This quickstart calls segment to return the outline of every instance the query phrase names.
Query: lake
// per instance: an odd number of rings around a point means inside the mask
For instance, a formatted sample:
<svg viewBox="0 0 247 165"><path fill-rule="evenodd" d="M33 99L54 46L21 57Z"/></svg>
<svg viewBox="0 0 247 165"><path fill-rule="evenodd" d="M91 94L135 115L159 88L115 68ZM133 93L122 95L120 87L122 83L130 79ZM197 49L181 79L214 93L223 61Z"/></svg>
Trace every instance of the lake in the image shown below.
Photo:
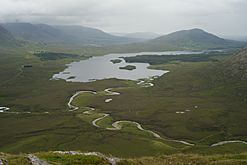
<svg viewBox="0 0 247 165"><path fill-rule="evenodd" d="M156 76L160 76L168 72L163 70L155 70L147 68L151 65L145 63L127 63L120 57L129 57L139 55L170 55L193 54L201 54L205 52L201 51L199 52L191 51L167 51L165 52L147 52L133 53L109 54L102 56L92 57L88 59L77 62L73 62L67 65L68 67L63 71L59 73L54 75L52 79L63 79L67 81L74 82L88 82L105 79L114 78L128 80L135 80L148 78ZM128 65L132 65L137 68L133 70L128 70L120 69L118 68L127 66ZM119 59L123 60L119 63L112 63L111 60L115 60Z"/></svg>

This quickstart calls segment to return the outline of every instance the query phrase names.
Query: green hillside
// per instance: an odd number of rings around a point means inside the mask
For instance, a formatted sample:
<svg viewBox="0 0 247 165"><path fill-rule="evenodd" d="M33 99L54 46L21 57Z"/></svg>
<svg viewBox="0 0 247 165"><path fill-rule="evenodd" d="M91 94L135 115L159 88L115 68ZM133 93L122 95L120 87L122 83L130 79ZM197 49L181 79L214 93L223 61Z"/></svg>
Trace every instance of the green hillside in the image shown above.
<svg viewBox="0 0 247 165"><path fill-rule="evenodd" d="M16 46L17 43L15 39L11 34L11 33L1 26L0 27L0 45L1 47L8 46Z"/></svg>
<svg viewBox="0 0 247 165"><path fill-rule="evenodd" d="M109 45L113 44L113 45L117 44L117 45L121 44L125 44L139 41L136 39L131 39L133 38L115 36L107 33L103 31L98 29L80 26L53 26L56 28L66 34L73 37L74 38L70 41L75 43L78 42L85 45Z"/></svg>
<svg viewBox="0 0 247 165"><path fill-rule="evenodd" d="M72 154L73 152L67 154L63 154L48 152L44 153L26 154L13 155L0 153L0 161L5 165L9 164L14 165L29 165L33 162L40 163L40 165L47 165L48 163L52 165L68 165L72 164L81 165L169 165L173 164L178 165L190 164L207 165L217 165L215 164L224 165L243 165L247 163L247 153L236 154L216 155L206 156L194 154L189 154L187 155L183 154L165 155L161 155L154 157L145 157L125 159L126 158L114 158L118 161L113 162L99 156L89 155L84 155L78 152L74 152L78 154Z"/></svg>
<svg viewBox="0 0 247 165"><path fill-rule="evenodd" d="M149 44L151 44L155 47L180 48L183 49L220 49L224 48L241 47L246 44L246 43L235 41L227 40L216 36L200 29L192 29L190 30L185 30L179 31L154 39L149 42Z"/></svg>
<svg viewBox="0 0 247 165"><path fill-rule="evenodd" d="M114 36L97 29L87 27L79 26L53 26L45 24L18 23L6 23L1 25L14 35L13 36L19 39L20 39L33 42L39 42L47 44L64 44L77 46L86 45L100 46L104 45L119 44L134 42L137 40L123 37Z"/></svg>
<svg viewBox="0 0 247 165"><path fill-rule="evenodd" d="M9 111L0 114L0 123L1 127L0 142L1 159L25 164L30 163L25 154L18 153L33 153L42 159L59 164L81 161L98 164L109 163L104 160L93 157L86 158L82 156L58 155L49 152L60 150L72 150L84 152L95 151L123 158L122 164L151 164L149 163L160 164L169 161L189 163L196 161L206 164L219 164L221 160L229 164L246 162L245 154L247 150L246 104L247 86L245 81L246 61L246 48L235 54L235 52L192 55L172 56L163 57L159 56L138 56L139 60L145 57L144 61L151 64L150 68L156 69L169 70L170 72L152 81L144 80L155 85L147 87L138 85L136 81L130 81L110 79L86 83L74 83L61 80L50 80L53 74L64 70L65 64L93 55L101 55L107 52L115 52L111 49L107 48L88 49L84 48L71 51L54 47L53 51L49 51L39 55L19 47L14 49L1 49L0 64L1 73L0 78L0 100L1 106L11 107ZM77 96L72 104L79 107L78 111L70 111L67 104L74 93L81 90L96 91L98 94L84 93ZM109 130L113 123L120 120L129 121L120 123L123 129L115 130ZM94 126L92 122L106 114L110 115L97 123L99 127ZM119 91L120 95L108 95L105 90L109 88L115 92ZM230 143L216 146L211 145L230 140ZM91 114L84 114L89 111L89 107L97 109ZM139 123L144 130L140 130L135 122ZM108 98L114 99L106 104ZM162 138L157 138L154 133L158 134ZM189 143L185 145L182 141Z"/></svg>

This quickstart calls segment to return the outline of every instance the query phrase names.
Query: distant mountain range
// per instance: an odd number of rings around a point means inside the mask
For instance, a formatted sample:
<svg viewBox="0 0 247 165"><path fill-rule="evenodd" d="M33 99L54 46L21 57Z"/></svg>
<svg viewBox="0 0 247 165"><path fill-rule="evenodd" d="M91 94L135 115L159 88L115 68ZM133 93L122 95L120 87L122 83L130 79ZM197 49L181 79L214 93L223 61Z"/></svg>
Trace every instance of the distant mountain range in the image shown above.
<svg viewBox="0 0 247 165"><path fill-rule="evenodd" d="M16 38L29 41L47 43L47 44L56 43L64 44L87 45L93 45L97 46L101 45L124 44L134 42L137 40L133 39L124 37L114 36L97 29L87 27L79 26L52 26L44 24L17 23L5 23L7 24L2 24L3 27L13 34Z"/></svg>
<svg viewBox="0 0 247 165"><path fill-rule="evenodd" d="M195 29L178 31L167 35L160 36L154 33L131 33L124 36L118 36L112 35L98 29L80 26L54 26L43 24L17 23L6 23L4 24L0 24L0 41L1 45L13 45L17 43L15 39L19 41L25 41L42 43L47 44L62 44L78 46L98 46L121 45L125 45L121 47L129 51L149 51L172 50L193 50L212 49L235 48L246 47L247 43L245 42L236 41L224 39L217 36L204 31L200 29Z"/></svg>
<svg viewBox="0 0 247 165"><path fill-rule="evenodd" d="M193 29L189 30L185 30L179 31L166 35L156 38L146 43L151 45L155 47L161 48L159 47L174 49L178 48L183 49L214 49L231 48L242 47L246 45L247 45L247 43L238 41L228 40L219 37L210 33L204 31L200 29Z"/></svg>
<svg viewBox="0 0 247 165"><path fill-rule="evenodd" d="M11 33L1 26L0 27L0 46L3 46L16 45L16 41L14 37L13 37Z"/></svg>

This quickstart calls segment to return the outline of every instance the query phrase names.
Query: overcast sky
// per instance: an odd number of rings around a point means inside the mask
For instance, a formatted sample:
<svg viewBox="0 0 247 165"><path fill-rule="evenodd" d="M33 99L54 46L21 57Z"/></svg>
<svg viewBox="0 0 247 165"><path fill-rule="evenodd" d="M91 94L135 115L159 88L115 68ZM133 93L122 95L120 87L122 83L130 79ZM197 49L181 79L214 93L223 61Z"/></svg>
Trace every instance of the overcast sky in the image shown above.
<svg viewBox="0 0 247 165"><path fill-rule="evenodd" d="M81 25L99 28L108 32L124 32L149 31L164 34L178 30L194 28L201 28L217 34L232 35L247 35L247 0L1 0L0 19L1 22L13 22L17 21L22 22L43 23L54 24Z"/></svg>

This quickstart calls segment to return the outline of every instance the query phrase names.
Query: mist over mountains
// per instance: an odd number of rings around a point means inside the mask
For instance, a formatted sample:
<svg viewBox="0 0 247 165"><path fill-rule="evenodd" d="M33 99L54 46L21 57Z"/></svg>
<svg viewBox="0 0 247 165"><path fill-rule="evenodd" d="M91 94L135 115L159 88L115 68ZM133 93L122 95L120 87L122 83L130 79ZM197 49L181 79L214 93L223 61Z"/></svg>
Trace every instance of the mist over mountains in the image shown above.
<svg viewBox="0 0 247 165"><path fill-rule="evenodd" d="M87 27L79 26L54 26L43 24L20 23L7 23L5 24L1 24L2 26L14 36L19 39L35 42L40 42L48 44L55 43L64 44L87 45L96 45L94 46L103 45L125 44L127 43L135 42L137 40L130 38L114 36L97 29Z"/></svg>
<svg viewBox="0 0 247 165"><path fill-rule="evenodd" d="M170 34L159 37L150 41L149 43L155 46L160 47L164 46L165 47L175 48L178 47L184 49L210 49L233 48L242 47L246 45L246 43L238 41L229 40L221 38L213 34L207 32L201 29L194 28L196 29L178 31Z"/></svg>
<svg viewBox="0 0 247 165"><path fill-rule="evenodd" d="M44 24L18 23L5 23L1 25L0 32L0 42L10 45L15 45L16 39L25 41L42 43L47 44L60 44L82 46L98 46L121 45L125 45L125 47L129 47L131 49L132 46L145 50L175 50L183 50L206 49L214 49L235 48L239 48L243 47L247 44L244 42L229 40L221 38L213 34L204 31L200 29L183 30L171 33L167 35L160 36L155 33L142 33L140 32L127 34L123 36L118 36L110 34L98 29L94 28L79 26L55 26Z"/></svg>

